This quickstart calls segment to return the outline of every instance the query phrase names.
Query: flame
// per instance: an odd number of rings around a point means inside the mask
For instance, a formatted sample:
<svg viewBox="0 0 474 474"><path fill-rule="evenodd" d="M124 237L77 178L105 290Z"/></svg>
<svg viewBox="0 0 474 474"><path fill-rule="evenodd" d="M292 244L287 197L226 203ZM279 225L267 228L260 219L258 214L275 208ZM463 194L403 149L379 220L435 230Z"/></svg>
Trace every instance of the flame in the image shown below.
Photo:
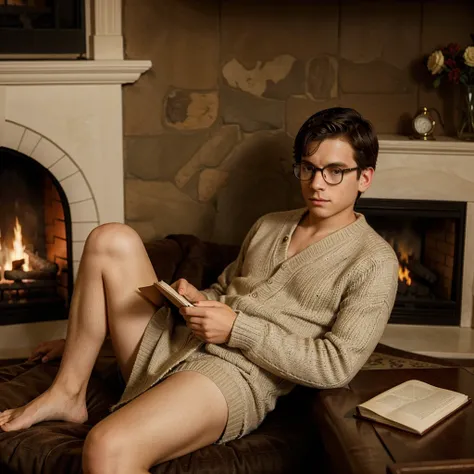
<svg viewBox="0 0 474 474"><path fill-rule="evenodd" d="M410 272L406 266L405 264L407 264L409 260L410 255L406 252L402 250L400 253L400 261L398 273L398 277L400 281L404 282L409 286L411 286L412 282L412 280L410 276Z"/></svg>
<svg viewBox="0 0 474 474"><path fill-rule="evenodd" d="M18 260L24 259L24 263L22 267L22 271L29 271L29 256L25 252L25 246L23 246L22 229L18 219L17 217L14 229L14 234L13 249L11 250L6 249L5 262L3 266L4 270L12 270L12 262Z"/></svg>

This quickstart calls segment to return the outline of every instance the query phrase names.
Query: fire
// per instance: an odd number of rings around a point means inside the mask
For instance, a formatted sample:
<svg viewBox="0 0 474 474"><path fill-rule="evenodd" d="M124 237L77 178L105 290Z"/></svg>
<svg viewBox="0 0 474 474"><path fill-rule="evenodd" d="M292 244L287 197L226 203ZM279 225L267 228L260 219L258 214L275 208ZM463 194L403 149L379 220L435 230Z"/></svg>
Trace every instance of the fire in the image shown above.
<svg viewBox="0 0 474 474"><path fill-rule="evenodd" d="M400 281L404 282L409 286L411 286L412 282L412 280L410 276L410 272L406 266L405 264L407 264L409 260L409 254L406 252L402 251L400 257L400 261L398 273L398 277Z"/></svg>
<svg viewBox="0 0 474 474"><path fill-rule="evenodd" d="M22 228L19 222L18 218L17 217L15 225L14 230L13 250L4 249L4 270L12 270L12 262L18 260L24 260L24 263L22 267L22 271L29 271L29 256L25 252L25 246L23 245ZM1 251L1 245L0 248Z"/></svg>

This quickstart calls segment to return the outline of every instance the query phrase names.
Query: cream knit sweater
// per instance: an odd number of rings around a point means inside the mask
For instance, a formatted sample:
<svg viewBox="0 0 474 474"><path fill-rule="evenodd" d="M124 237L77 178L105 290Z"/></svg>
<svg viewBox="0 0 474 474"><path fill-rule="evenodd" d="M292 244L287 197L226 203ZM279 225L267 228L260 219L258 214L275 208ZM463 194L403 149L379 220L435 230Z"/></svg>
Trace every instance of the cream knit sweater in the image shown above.
<svg viewBox="0 0 474 474"><path fill-rule="evenodd" d="M208 298L218 300L230 306L237 313L228 344L201 344L185 326L175 326L168 310L160 309L152 319L145 333L130 379L118 406L132 399L161 379L179 363L185 360L199 348L221 360L229 362L245 373L255 401L255 416L246 416L247 426L237 427L238 413L230 414L224 440L231 439L254 428L274 406L278 396L288 392L296 384L319 388L343 387L356 375L378 343L390 315L397 289L398 260L391 246L370 227L361 214L354 222L287 259L287 251L292 235L306 209L266 215L258 220L247 235L237 259L224 270L217 283L204 292ZM229 390L221 370L217 366L215 371L206 372L224 392ZM227 399L234 397L237 405L243 391L225 393ZM196 361L195 371L201 368Z"/></svg>

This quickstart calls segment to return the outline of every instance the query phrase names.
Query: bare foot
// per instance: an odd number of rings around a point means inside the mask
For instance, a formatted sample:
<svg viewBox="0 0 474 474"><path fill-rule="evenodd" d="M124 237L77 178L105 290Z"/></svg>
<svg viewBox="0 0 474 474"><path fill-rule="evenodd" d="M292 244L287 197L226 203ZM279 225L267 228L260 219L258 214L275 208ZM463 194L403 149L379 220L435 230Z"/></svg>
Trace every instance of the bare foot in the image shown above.
<svg viewBox="0 0 474 474"><path fill-rule="evenodd" d="M87 409L83 398L76 397L72 398L59 390L50 389L45 392L26 405L18 408L6 410L0 413L0 429L4 431L13 431L28 428L33 425L42 421L53 420L60 420L80 423L84 423L88 417Z"/></svg>

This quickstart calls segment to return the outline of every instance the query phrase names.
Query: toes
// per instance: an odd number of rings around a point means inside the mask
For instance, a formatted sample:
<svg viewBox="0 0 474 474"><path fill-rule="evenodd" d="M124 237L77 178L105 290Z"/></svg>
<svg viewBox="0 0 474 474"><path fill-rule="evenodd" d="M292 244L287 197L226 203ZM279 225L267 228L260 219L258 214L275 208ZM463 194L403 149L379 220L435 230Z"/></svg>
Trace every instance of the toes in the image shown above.
<svg viewBox="0 0 474 474"><path fill-rule="evenodd" d="M21 424L25 424L22 416L14 416L13 412L11 416L6 420L2 424L0 423L1 428L5 431L11 431L15 430L20 429L22 428Z"/></svg>
<svg viewBox="0 0 474 474"><path fill-rule="evenodd" d="M12 411L10 410L8 410L0 414L0 425L4 423L10 419Z"/></svg>

